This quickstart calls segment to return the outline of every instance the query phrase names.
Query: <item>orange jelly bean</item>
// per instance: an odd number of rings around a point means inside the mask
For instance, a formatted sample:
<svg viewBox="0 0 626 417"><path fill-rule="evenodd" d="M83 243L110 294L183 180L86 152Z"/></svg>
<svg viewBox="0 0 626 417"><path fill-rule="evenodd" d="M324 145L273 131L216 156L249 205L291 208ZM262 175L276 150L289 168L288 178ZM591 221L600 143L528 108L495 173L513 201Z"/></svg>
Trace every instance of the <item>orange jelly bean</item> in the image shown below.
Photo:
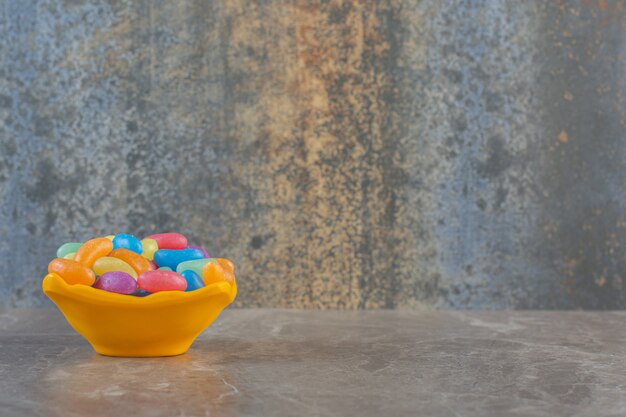
<svg viewBox="0 0 626 417"><path fill-rule="evenodd" d="M74 285L79 284L91 286L95 281L96 277L94 272L89 268L77 261L59 258L55 258L48 264L48 272L58 274L67 284Z"/></svg>
<svg viewBox="0 0 626 417"><path fill-rule="evenodd" d="M113 244L111 240L105 237L99 238L92 239L84 243L77 251L75 255L74 260L84 265L89 268L92 268L97 259L108 255L113 249Z"/></svg>
<svg viewBox="0 0 626 417"><path fill-rule="evenodd" d="M136 271L138 275L142 274L144 272L154 269L148 260L141 255L135 252L128 249L123 248L119 248L112 251L108 256L120 259L120 260L124 261L129 265Z"/></svg>
<svg viewBox="0 0 626 417"><path fill-rule="evenodd" d="M234 264L229 260L225 258L215 258L216 260L222 267L225 271L233 273L234 271Z"/></svg>
<svg viewBox="0 0 626 417"><path fill-rule="evenodd" d="M209 262L204 265L203 271L203 279L205 286L209 285L216 282L226 281L226 273L223 267L219 263L213 262Z"/></svg>

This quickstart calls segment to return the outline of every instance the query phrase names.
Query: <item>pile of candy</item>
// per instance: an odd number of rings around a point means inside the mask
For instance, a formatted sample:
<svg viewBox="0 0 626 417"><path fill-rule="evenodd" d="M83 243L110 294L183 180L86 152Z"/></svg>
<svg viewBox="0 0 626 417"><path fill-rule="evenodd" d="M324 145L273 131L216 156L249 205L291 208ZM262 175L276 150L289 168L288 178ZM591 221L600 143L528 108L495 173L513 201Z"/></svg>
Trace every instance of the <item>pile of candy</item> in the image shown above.
<svg viewBox="0 0 626 417"><path fill-rule="evenodd" d="M188 245L187 237L178 233L162 233L149 236L141 240L131 234L120 234L97 238L81 243L70 242L63 245L57 250L57 258L51 261L48 267L48 272L59 276L69 285L87 285L106 291L122 294L143 296L162 291L192 291L213 283L223 281L234 283L234 266L229 260L221 258L212 259L202 247Z"/></svg>

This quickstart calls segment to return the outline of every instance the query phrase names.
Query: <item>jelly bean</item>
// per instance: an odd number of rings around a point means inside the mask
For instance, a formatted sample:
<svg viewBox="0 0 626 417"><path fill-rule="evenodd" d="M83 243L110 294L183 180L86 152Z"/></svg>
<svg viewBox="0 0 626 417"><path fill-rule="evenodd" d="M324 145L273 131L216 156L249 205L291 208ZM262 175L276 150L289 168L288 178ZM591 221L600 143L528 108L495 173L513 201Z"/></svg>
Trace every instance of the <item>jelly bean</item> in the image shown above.
<svg viewBox="0 0 626 417"><path fill-rule="evenodd" d="M79 284L91 286L95 280L95 275L93 271L77 261L64 259L60 258L56 258L51 261L48 266L48 273L55 273L63 279L67 284L74 285Z"/></svg>
<svg viewBox="0 0 626 417"><path fill-rule="evenodd" d="M133 278L137 279L138 275L135 271L129 264L118 258L105 256L98 259L95 263L93 267L94 272L98 275L102 275L107 272L114 271L120 271L125 272L132 276Z"/></svg>
<svg viewBox="0 0 626 417"><path fill-rule="evenodd" d="M180 273L186 270L191 270L198 274L198 275L202 276L204 265L210 262L217 263L213 258L204 258L202 259L193 260L182 262L176 267L176 272Z"/></svg>
<svg viewBox="0 0 626 417"><path fill-rule="evenodd" d="M189 292L204 287L204 283L201 277L197 274L191 270L184 270L181 274L185 279L187 283L187 287L185 291Z"/></svg>
<svg viewBox="0 0 626 417"><path fill-rule="evenodd" d="M136 237L132 235L128 234L117 234L113 240L113 245L114 249L122 248L130 250L139 254L141 254L143 250L141 241Z"/></svg>
<svg viewBox="0 0 626 417"><path fill-rule="evenodd" d="M183 291L187 288L187 283L184 277L177 273L169 271L158 270L154 271L148 271L141 274L138 278L138 284L140 288L149 292L172 291Z"/></svg>
<svg viewBox="0 0 626 417"><path fill-rule="evenodd" d="M143 249L142 256L150 260L153 260L154 253L159 249L158 245L156 240L148 238L144 238L146 239L141 240L141 242Z"/></svg>
<svg viewBox="0 0 626 417"><path fill-rule="evenodd" d="M185 249L187 246L187 239L184 235L177 233L162 233L149 236L147 238L157 241L158 247L160 249Z"/></svg>
<svg viewBox="0 0 626 417"><path fill-rule="evenodd" d="M159 249L154 255L154 262L161 267L166 266L175 270L178 264L182 262L199 259L204 259L204 254L199 249L182 249L178 250L164 249Z"/></svg>
<svg viewBox="0 0 626 417"><path fill-rule="evenodd" d="M228 271L232 273L234 272L234 264L230 260L223 258L215 258L218 263L223 267L225 271Z"/></svg>
<svg viewBox="0 0 626 417"><path fill-rule="evenodd" d="M76 242L70 242L64 244L58 248L56 253L58 258L64 258L67 254L71 253L75 253L82 245L82 243Z"/></svg>
<svg viewBox="0 0 626 417"><path fill-rule="evenodd" d="M204 258L210 258L210 256L206 250L201 246L190 245L186 248L191 249L196 249L202 251Z"/></svg>
<svg viewBox="0 0 626 417"><path fill-rule="evenodd" d="M225 271L224 279L231 284L233 284L235 280L235 276L233 272L227 271Z"/></svg>
<svg viewBox="0 0 626 417"><path fill-rule="evenodd" d="M107 255L113 248L113 244L108 238L95 238L84 243L77 251L74 260L81 263L90 269L93 266L97 259Z"/></svg>
<svg viewBox="0 0 626 417"><path fill-rule="evenodd" d="M226 273L223 268L219 263L215 262L210 262L205 265L204 266L202 275L204 283L207 286L214 283L218 282L227 281Z"/></svg>
<svg viewBox="0 0 626 417"><path fill-rule="evenodd" d="M151 235L141 240L130 234L121 233L89 240L83 244L74 242L66 243L57 249L58 257L49 264L49 273L59 277L69 284L80 284L91 285L95 288L115 293L143 297L159 291L193 291L213 283L224 281L234 283L234 265L230 260L223 258L213 259L202 246L188 245L187 237L178 233L163 233Z"/></svg>
<svg viewBox="0 0 626 417"><path fill-rule="evenodd" d="M235 279L234 272L234 265L230 260L223 258L219 258L217 259L216 259L220 265L224 270L224 279L228 282L232 284L233 283Z"/></svg>
<svg viewBox="0 0 626 417"><path fill-rule="evenodd" d="M135 292L137 288L137 282L132 276L124 272L118 271L110 271L101 275L95 282L94 287L100 289L110 292L122 294L130 294Z"/></svg>
<svg viewBox="0 0 626 417"><path fill-rule="evenodd" d="M113 250L108 256L120 259L128 264L136 271L138 275L146 271L155 269L151 264L149 260L138 254L128 249L120 248Z"/></svg>

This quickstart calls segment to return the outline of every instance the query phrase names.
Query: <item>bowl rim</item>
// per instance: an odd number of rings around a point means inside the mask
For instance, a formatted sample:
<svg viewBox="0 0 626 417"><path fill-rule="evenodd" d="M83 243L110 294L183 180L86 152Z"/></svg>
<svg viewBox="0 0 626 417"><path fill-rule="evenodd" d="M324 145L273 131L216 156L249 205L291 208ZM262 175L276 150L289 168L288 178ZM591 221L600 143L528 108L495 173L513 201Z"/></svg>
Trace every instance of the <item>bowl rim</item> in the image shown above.
<svg viewBox="0 0 626 417"><path fill-rule="evenodd" d="M109 292L89 286L79 284L73 285L67 284L57 273L49 273L44 278L42 284L43 292L52 299L51 294L56 294L81 301L85 303L135 308L156 307L186 303L203 299L227 295L230 304L235 298L237 293L237 286L234 278L232 284L225 281L217 282L193 291L164 291L155 293L142 297Z"/></svg>

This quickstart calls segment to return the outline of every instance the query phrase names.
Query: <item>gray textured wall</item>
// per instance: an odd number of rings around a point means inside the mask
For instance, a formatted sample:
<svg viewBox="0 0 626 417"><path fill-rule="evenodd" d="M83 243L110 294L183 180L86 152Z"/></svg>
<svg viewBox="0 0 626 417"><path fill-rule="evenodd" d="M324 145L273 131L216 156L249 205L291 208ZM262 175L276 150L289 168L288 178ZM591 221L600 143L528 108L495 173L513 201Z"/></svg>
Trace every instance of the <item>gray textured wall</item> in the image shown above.
<svg viewBox="0 0 626 417"><path fill-rule="evenodd" d="M354 2L212 1L200 0L150 1L4 0L0 14L0 301L16 306L44 303L39 283L59 243L111 232L127 231L141 235L161 230L180 230L215 254L232 258L239 267L240 305L306 308L621 308L625 307L626 66L626 4L621 1L422 1Z"/></svg>

